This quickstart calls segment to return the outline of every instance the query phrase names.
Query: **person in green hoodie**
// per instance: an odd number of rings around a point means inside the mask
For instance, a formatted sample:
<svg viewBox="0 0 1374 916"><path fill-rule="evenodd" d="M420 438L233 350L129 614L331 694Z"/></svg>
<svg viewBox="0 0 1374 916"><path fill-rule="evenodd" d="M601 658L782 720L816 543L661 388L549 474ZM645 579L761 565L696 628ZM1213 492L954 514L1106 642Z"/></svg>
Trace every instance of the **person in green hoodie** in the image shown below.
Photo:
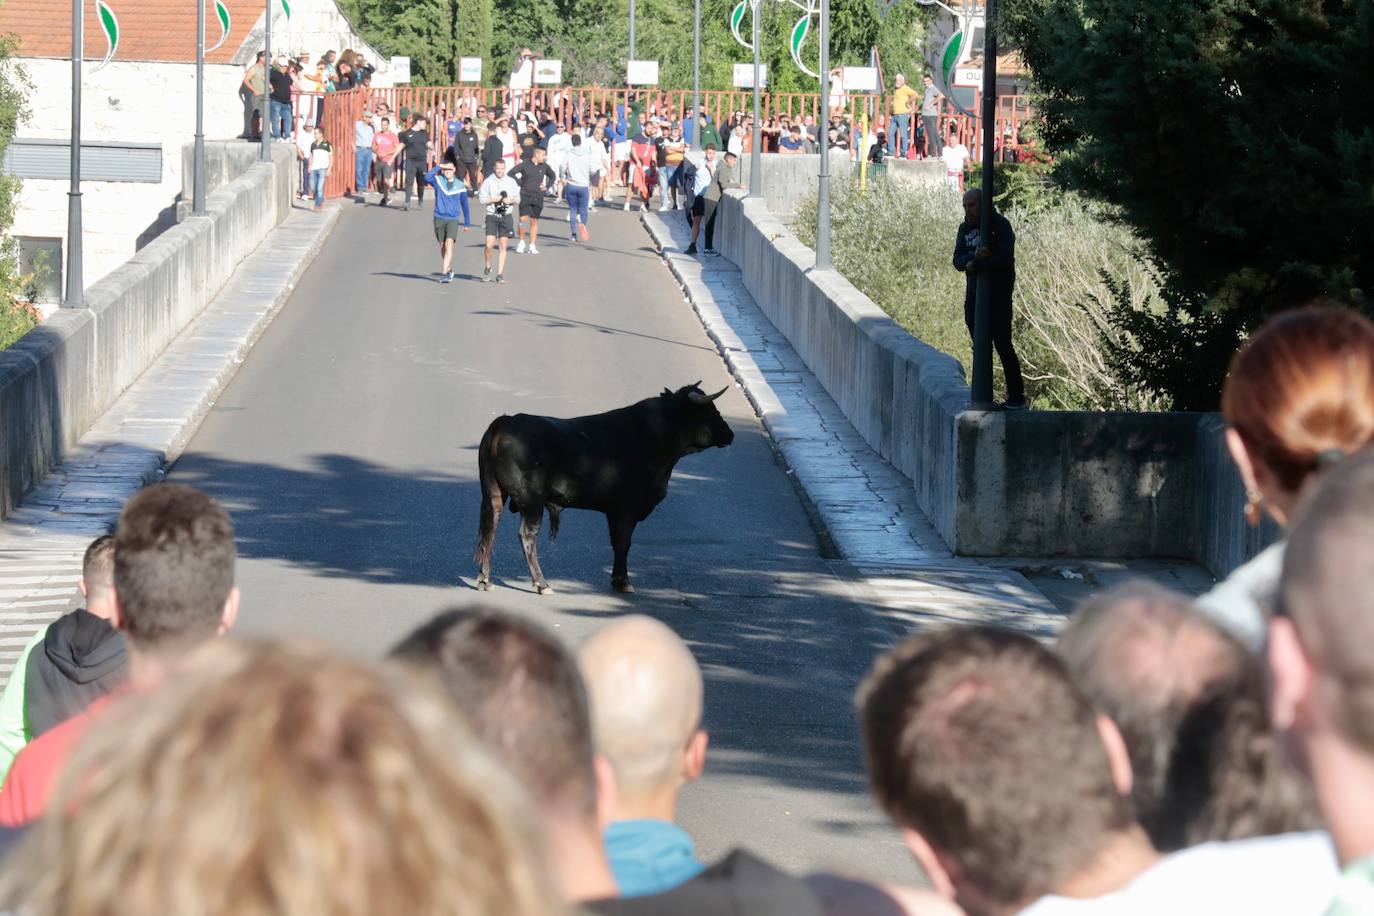
<svg viewBox="0 0 1374 916"><path fill-rule="evenodd" d="M0 697L0 781L7 773L16 755L29 741L74 715L121 683L127 674L127 654L123 637L109 622L114 612L113 572L115 539L109 534L95 539L84 552L81 585L86 607L68 613L39 631L24 648Z"/></svg>

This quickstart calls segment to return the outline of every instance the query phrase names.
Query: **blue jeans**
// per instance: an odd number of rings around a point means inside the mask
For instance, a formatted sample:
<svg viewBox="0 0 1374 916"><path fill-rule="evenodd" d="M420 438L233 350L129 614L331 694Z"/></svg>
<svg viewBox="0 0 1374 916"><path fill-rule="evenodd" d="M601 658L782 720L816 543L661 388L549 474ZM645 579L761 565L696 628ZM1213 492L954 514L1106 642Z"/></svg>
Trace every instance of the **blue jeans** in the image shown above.
<svg viewBox="0 0 1374 916"><path fill-rule="evenodd" d="M313 193L316 206L321 206L324 200L325 183L328 169L315 169L310 171L312 193Z"/></svg>
<svg viewBox="0 0 1374 916"><path fill-rule="evenodd" d="M270 104L270 130L272 139L287 139L292 137L292 114L290 104L273 100Z"/></svg>
<svg viewBox="0 0 1374 916"><path fill-rule="evenodd" d="M569 184L564 188L564 197L568 204L570 228L573 238L577 237L577 229L579 224L586 225L588 218L589 188L585 186L580 186Z"/></svg>
<svg viewBox="0 0 1374 916"><path fill-rule="evenodd" d="M374 155L371 149L355 149L355 180L354 189L356 193L360 195L364 193L368 186L372 161Z"/></svg>
<svg viewBox="0 0 1374 916"><path fill-rule="evenodd" d="M895 154L897 158L904 158L907 150L911 147L911 113L893 114L892 119L895 124L893 132L895 136L893 141Z"/></svg>
<svg viewBox="0 0 1374 916"><path fill-rule="evenodd" d="M670 188L681 166L670 166L666 165L659 170L658 180L661 191L661 204L662 208L667 209L671 203Z"/></svg>

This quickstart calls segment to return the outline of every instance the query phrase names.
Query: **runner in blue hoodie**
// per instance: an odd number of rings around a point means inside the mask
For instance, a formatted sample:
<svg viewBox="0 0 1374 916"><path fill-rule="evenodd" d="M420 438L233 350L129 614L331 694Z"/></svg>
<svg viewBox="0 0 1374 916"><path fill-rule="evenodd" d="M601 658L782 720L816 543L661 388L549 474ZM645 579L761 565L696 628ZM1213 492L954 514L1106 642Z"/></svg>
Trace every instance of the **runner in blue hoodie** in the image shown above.
<svg viewBox="0 0 1374 916"><path fill-rule="evenodd" d="M434 200L434 233L440 248L442 262L440 283L451 283L453 278L452 263L453 249L460 231L459 214L461 209L462 219L461 232L468 232L471 226L466 184L456 176L456 165L450 161L444 161L425 174L425 181L435 189Z"/></svg>

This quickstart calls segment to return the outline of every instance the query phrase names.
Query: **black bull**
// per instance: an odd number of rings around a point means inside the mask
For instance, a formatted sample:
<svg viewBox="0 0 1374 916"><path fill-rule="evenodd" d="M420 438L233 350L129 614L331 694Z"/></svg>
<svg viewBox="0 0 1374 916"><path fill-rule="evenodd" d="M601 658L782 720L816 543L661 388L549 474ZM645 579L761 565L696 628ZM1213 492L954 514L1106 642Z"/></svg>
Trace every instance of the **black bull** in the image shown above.
<svg viewBox="0 0 1374 916"><path fill-rule="evenodd" d="M479 447L479 475L482 492L478 544L473 560L480 565L477 588L490 589L490 556L504 502L521 517L520 537L535 589L540 595L550 592L537 559L536 541L546 507L550 517L550 539L558 535L560 511L565 508L591 509L606 514L614 556L612 587L619 592L633 592L626 565L633 531L665 497L673 468L682 457L710 448L729 446L735 437L713 403L726 389L708 397L696 384L602 414L566 419L521 414L497 417L486 430Z"/></svg>

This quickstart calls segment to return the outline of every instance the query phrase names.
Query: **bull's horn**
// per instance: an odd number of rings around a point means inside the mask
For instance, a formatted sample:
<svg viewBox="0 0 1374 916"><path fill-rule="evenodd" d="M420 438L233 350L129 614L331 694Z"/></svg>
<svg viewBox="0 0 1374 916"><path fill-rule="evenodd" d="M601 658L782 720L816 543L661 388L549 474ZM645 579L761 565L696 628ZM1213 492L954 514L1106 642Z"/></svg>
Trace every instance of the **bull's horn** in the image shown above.
<svg viewBox="0 0 1374 916"><path fill-rule="evenodd" d="M695 391L689 392L689 398L699 404L707 404L719 398L728 390L729 386L727 386L714 394L709 396L699 391Z"/></svg>
<svg viewBox="0 0 1374 916"><path fill-rule="evenodd" d="M707 396L709 401L714 401L723 395L728 389L730 385L728 385L719 391L712 395Z"/></svg>

